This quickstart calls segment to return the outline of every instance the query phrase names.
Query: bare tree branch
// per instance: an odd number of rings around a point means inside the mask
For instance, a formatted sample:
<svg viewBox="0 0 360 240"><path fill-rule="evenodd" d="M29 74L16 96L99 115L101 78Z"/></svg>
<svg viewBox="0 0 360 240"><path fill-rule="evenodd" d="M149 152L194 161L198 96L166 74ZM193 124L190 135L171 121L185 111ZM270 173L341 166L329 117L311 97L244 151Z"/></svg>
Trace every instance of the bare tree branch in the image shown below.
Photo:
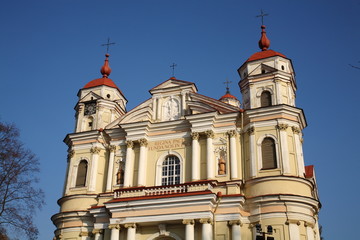
<svg viewBox="0 0 360 240"><path fill-rule="evenodd" d="M16 230L16 232L23 233L30 239L36 239L39 231L32 221L36 210L40 209L44 204L44 196L43 191L35 186L38 181L36 175L39 171L39 161L36 157L30 150L26 149L19 139L19 130L12 124L8 124L0 122L0 237L6 237L6 231Z"/></svg>

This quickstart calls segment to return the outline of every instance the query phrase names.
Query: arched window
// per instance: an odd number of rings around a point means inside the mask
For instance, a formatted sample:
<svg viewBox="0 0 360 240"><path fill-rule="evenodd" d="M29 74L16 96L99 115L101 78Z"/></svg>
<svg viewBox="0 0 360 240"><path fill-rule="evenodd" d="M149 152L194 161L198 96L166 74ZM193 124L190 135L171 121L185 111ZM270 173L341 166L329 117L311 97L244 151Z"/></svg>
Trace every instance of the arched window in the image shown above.
<svg viewBox="0 0 360 240"><path fill-rule="evenodd" d="M162 172L161 185L167 185L180 184L180 161L178 157L174 155L168 155L164 161L163 160L162 168Z"/></svg>
<svg viewBox="0 0 360 240"><path fill-rule="evenodd" d="M276 147L274 139L270 137L265 137L261 144L262 158L262 169L270 169L277 168L276 151L275 147Z"/></svg>
<svg viewBox="0 0 360 240"><path fill-rule="evenodd" d="M82 187L86 185L86 180L88 164L86 160L81 160L78 166L77 176L76 181L76 187Z"/></svg>
<svg viewBox="0 0 360 240"><path fill-rule="evenodd" d="M271 93L268 91L263 91L261 95L261 107L265 107L273 105L272 104Z"/></svg>

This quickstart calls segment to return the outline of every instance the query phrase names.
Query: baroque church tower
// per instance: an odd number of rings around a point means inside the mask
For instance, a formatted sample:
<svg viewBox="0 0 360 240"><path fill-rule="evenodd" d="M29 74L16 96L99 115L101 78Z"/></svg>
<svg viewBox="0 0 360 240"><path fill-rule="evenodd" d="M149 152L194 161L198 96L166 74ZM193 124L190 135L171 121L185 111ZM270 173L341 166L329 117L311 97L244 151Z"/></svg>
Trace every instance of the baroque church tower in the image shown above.
<svg viewBox="0 0 360 240"><path fill-rule="evenodd" d="M195 83L177 79L172 77L149 90L151 97L127 113L126 106L127 100L121 91L109 77L111 72L108 53L101 71L102 78L90 81L78 93L79 100L75 107L76 114L75 131L67 135L64 141L68 147L67 170L63 196L58 201L61 210L51 218L56 227L54 239L79 240L207 240L215 239L248 240L272 239L279 240L320 240L318 221L320 205L313 166L305 166L302 148L302 131L306 126L304 111L294 105L297 87L292 62L285 55L269 49L270 42L266 35L265 26L261 26L260 51L249 57L238 70L240 77L239 85L242 96L242 109L239 100L228 92L218 100L199 94Z"/></svg>

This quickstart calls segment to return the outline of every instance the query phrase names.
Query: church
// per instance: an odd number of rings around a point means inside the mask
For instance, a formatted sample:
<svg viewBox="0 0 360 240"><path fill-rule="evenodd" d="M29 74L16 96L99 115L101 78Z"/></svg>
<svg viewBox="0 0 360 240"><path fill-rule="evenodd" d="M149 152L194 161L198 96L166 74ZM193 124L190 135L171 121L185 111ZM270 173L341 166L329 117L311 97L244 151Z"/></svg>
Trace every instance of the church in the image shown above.
<svg viewBox="0 0 360 240"><path fill-rule="evenodd" d="M291 60L283 54L269 49L270 43L263 24L259 44L260 50L249 57L237 70L240 77L239 88L242 95L241 102L228 91L219 100L199 94L195 83L182 80L172 77L149 90L149 98L130 111L126 110L127 96L109 77L111 70L107 53L101 71L102 77L88 82L78 93L78 101L75 107L75 130L63 139L68 148L67 167L63 195L58 201L61 210L50 218L56 227L54 240L239 240L320 240L318 216L321 205L319 201L314 166L305 166L302 145L302 131L307 125L303 110L295 105L297 85Z"/></svg>

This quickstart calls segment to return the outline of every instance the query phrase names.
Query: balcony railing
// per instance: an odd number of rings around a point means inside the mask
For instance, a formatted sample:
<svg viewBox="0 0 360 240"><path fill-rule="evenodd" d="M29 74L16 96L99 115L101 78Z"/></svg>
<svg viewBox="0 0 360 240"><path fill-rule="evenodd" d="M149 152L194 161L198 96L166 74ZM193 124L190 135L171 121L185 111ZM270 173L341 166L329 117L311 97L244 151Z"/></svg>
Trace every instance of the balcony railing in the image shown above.
<svg viewBox="0 0 360 240"><path fill-rule="evenodd" d="M174 185L163 186L141 187L134 187L124 188L118 189L114 191L114 198L140 197L143 196L153 196L173 194L180 193L195 192L200 191L211 190L213 187L216 181L199 181L197 182L191 182L182 184Z"/></svg>

